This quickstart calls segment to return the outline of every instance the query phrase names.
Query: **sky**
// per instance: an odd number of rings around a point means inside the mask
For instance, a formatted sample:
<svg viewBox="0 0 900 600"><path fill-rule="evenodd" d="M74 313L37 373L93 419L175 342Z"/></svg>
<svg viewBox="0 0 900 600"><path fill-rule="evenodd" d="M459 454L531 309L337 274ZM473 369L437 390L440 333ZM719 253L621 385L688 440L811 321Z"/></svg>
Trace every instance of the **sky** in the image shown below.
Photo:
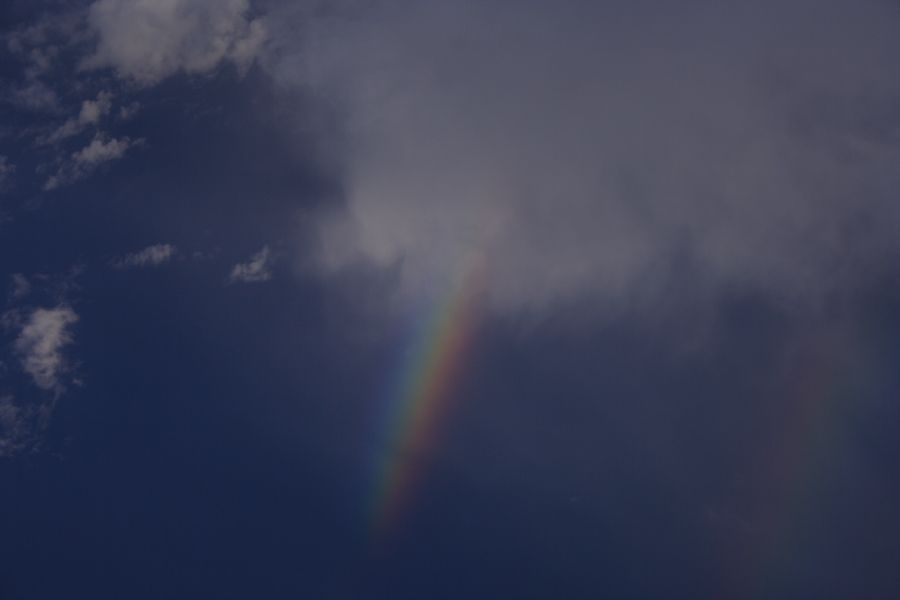
<svg viewBox="0 0 900 600"><path fill-rule="evenodd" d="M5 0L0 18L0 599L89 598L310 598L314 599L601 598L900 598L900 187L900 4L892 0L707 1L615 0Z"/></svg>

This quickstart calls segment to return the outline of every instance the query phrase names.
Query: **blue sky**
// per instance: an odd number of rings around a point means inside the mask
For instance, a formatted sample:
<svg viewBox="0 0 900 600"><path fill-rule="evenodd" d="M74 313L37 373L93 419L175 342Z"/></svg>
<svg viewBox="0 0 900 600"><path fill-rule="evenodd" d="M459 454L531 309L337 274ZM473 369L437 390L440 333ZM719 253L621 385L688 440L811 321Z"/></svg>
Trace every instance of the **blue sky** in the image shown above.
<svg viewBox="0 0 900 600"><path fill-rule="evenodd" d="M763 3L562 2L291 2L279 0L9 0L0 14L0 598L195 598L890 598L900 593L900 484L896 476L900 451L900 285L900 187L900 11L884 0ZM388 465L415 464L399 517L376 536L370 511ZM439 416L431 427L390 425L405 405ZM453 309L475 261L482 271L466 296L477 309L465 320ZM431 393L411 394L419 379Z"/></svg>

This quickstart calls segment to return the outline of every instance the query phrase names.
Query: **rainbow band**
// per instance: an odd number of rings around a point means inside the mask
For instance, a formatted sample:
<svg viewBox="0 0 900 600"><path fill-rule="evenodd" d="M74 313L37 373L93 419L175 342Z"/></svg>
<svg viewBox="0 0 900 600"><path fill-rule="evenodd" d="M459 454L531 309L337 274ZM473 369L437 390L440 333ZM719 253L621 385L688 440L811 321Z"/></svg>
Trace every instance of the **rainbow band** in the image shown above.
<svg viewBox="0 0 900 600"><path fill-rule="evenodd" d="M404 366L399 391L392 399L384 445L380 450L371 509L372 532L379 538L390 532L409 503L436 444L441 423L445 420L452 396L454 384L458 381L466 353L476 326L477 309L483 269L481 259L467 261L445 297L431 312L417 338L415 348Z"/></svg>

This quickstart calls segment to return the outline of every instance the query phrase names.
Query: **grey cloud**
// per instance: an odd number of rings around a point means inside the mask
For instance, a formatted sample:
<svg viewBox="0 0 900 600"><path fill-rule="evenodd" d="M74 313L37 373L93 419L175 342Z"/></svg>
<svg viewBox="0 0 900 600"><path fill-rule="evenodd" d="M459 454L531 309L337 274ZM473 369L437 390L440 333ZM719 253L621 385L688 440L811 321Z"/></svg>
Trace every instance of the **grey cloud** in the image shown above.
<svg viewBox="0 0 900 600"><path fill-rule="evenodd" d="M10 294L11 299L21 299L29 294L31 290L31 285L27 278L20 273L15 273L11 276L12 282L12 288Z"/></svg>
<svg viewBox="0 0 900 600"><path fill-rule="evenodd" d="M130 137L110 138L98 133L88 145L73 153L70 158L61 165L55 174L48 178L43 187L46 192L78 180L88 175L101 165L122 158L129 149L143 143L143 139L132 140Z"/></svg>
<svg viewBox="0 0 900 600"><path fill-rule="evenodd" d="M87 146L76 152L72 156L74 162L78 165L88 167L93 167L102 163L121 158L127 150L132 144L131 140L127 137L118 139L113 138L107 139L97 136Z"/></svg>
<svg viewBox="0 0 900 600"><path fill-rule="evenodd" d="M271 277L272 257L268 246L264 246L261 250L252 256L249 261L237 264L233 267L229 277L229 283L248 283L268 281Z"/></svg>
<svg viewBox="0 0 900 600"><path fill-rule="evenodd" d="M335 159L344 174L346 209L320 219L319 263L328 271L359 261L401 268L403 293L421 295L452 276L469 252L483 252L489 265L488 292L495 307L506 309L538 308L589 296L595 305L623 305L646 293L665 302L661 290L683 256L713 289L732 284L754 287L789 301L808 301L844 287L900 249L900 208L895 191L900 183L900 78L900 17L887 3L871 0L857 2L719 3L460 2L400 1L338 4L321 13L286 2L270 19L272 40L280 49L267 65L283 85L309 90L339 107L344 126Z"/></svg>
<svg viewBox="0 0 900 600"><path fill-rule="evenodd" d="M17 405L12 396L0 396L0 457L9 456L21 451L27 444L28 433L28 423L22 408Z"/></svg>
<svg viewBox="0 0 900 600"><path fill-rule="evenodd" d="M72 343L71 326L78 321L78 316L71 308L62 305L51 309L39 308L32 311L24 321L14 343L14 348L21 361L23 370L30 376L38 387L44 390L60 393L64 388L61 377L68 368L68 363L64 355L65 347Z"/></svg>
<svg viewBox="0 0 900 600"><path fill-rule="evenodd" d="M177 249L174 245L168 244L156 244L137 252L127 254L121 258L113 261L113 266L120 269L136 267L159 266L169 261L177 255Z"/></svg>
<svg viewBox="0 0 900 600"><path fill-rule="evenodd" d="M78 116L68 120L51 134L41 141L47 143L55 143L78 134L89 126L98 124L101 118L109 113L112 105L112 96L109 92L101 91L97 96L95 100L83 100Z"/></svg>
<svg viewBox="0 0 900 600"><path fill-rule="evenodd" d="M8 158L4 155L0 155L0 191L4 190L10 177L16 171L15 165L8 162Z"/></svg>
<svg viewBox="0 0 900 600"><path fill-rule="evenodd" d="M13 456L25 452L37 449L40 445L42 432L46 429L55 407L55 399L50 398L23 400L10 395L0 395L0 458Z"/></svg>
<svg viewBox="0 0 900 600"><path fill-rule="evenodd" d="M22 402L10 395L0 395L0 458L13 456L36 448L40 443L40 433L45 429L53 409L53 401Z"/></svg>
<svg viewBox="0 0 900 600"><path fill-rule="evenodd" d="M141 105L139 102L135 101L125 106L120 107L118 114L118 119L125 121L130 119L136 115L140 111Z"/></svg>
<svg viewBox="0 0 900 600"><path fill-rule="evenodd" d="M56 112L59 108L60 104L59 99L55 91L41 81L34 80L12 89L11 99L12 103L16 106L30 110L37 111Z"/></svg>
<svg viewBox="0 0 900 600"><path fill-rule="evenodd" d="M45 16L35 23L6 33L0 37L5 44L8 51L24 64L24 81L9 87L5 91L9 100L14 106L34 111L56 113L60 108L60 98L55 89L45 81L58 74L53 69L59 65L60 50L83 42L83 17L80 10L59 10L51 15Z"/></svg>
<svg viewBox="0 0 900 600"><path fill-rule="evenodd" d="M171 0L164 2L156 0L98 0L90 6L88 18L91 27L98 37L97 51L84 62L86 68L112 67L122 76L143 85L149 85L176 73L200 74L208 72L227 60L243 70L251 64L265 40L266 30L262 20L250 18L248 0Z"/></svg>

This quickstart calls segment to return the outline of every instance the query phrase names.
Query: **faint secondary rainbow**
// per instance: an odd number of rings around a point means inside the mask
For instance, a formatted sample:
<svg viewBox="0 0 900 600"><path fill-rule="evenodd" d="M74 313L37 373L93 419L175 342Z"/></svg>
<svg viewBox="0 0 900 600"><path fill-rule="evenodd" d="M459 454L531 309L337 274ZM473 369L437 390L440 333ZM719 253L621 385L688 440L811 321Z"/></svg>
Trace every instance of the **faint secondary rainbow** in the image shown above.
<svg viewBox="0 0 900 600"><path fill-rule="evenodd" d="M447 289L429 309L415 333L389 397L387 412L379 433L380 437L369 509L372 532L378 538L389 533L410 502L440 434L440 426L445 419L476 327L479 312L478 307L482 289L483 261L480 256L472 256L462 261Z"/></svg>

